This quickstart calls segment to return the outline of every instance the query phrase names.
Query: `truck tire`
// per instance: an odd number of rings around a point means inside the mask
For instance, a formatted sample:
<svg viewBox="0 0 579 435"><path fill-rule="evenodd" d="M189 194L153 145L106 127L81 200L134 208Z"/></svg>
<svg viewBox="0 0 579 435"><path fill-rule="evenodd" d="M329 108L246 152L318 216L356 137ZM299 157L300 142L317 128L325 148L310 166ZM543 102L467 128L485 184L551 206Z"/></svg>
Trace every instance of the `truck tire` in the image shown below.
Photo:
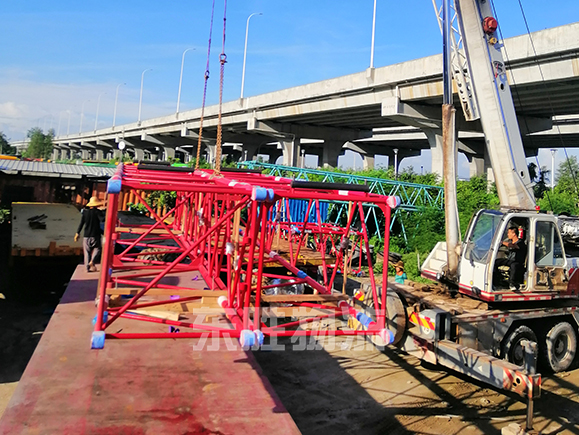
<svg viewBox="0 0 579 435"><path fill-rule="evenodd" d="M386 306L388 315L386 321L386 328L390 330L394 335L394 339L391 345L397 345L402 340L407 328L407 317L406 308L399 294L391 289L387 289ZM379 336L375 335L370 337L370 339L376 346L385 346L383 341ZM365 314L376 320L374 312L369 310L363 310L364 314ZM369 308L373 308L374 304L370 298L368 306Z"/></svg>
<svg viewBox="0 0 579 435"><path fill-rule="evenodd" d="M556 373L567 370L571 365L576 355L577 343L577 335L572 325L567 322L558 322L547 333L545 339L545 346L543 346L544 358L548 368Z"/></svg>
<svg viewBox="0 0 579 435"><path fill-rule="evenodd" d="M503 358L512 363L518 366L524 366L524 350L521 344L521 340L527 340L537 342L537 337L533 330L525 325L521 325L516 328L505 338L503 346Z"/></svg>
<svg viewBox="0 0 579 435"><path fill-rule="evenodd" d="M407 318L406 309L399 295L393 290L389 289L387 293L386 302L386 307L388 315L386 321L386 326L394 335L394 340L392 344L395 345L401 341L407 328Z"/></svg>

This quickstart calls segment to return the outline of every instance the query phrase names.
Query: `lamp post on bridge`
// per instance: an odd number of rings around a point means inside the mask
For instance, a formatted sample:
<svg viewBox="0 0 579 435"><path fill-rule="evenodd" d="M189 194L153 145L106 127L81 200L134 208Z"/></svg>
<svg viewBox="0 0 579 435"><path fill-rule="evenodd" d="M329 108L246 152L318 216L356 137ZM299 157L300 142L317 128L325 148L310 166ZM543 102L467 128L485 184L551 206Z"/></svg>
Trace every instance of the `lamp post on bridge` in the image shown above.
<svg viewBox="0 0 579 435"><path fill-rule="evenodd" d="M377 0L374 0L373 13L372 31L371 44L371 52L370 65L370 69L374 69L374 54L375 38L375 34L376 14Z"/></svg>
<svg viewBox="0 0 579 435"><path fill-rule="evenodd" d="M61 123L62 117L62 113L65 111L60 111L59 114L59 118L57 132L57 137L60 136Z"/></svg>
<svg viewBox="0 0 579 435"><path fill-rule="evenodd" d="M138 119L138 125L142 124L141 123L141 118L142 102L143 88L144 76L147 71L151 71L153 69L145 69L142 73L141 79L140 94L139 106Z"/></svg>
<svg viewBox="0 0 579 435"><path fill-rule="evenodd" d="M244 54L242 72L242 77L241 88L240 99L243 99L244 91L245 72L246 66L246 58L247 50L248 36L249 22L252 16L257 15L264 15L260 12L258 13L253 13L248 17L246 25L245 43L244 50Z"/></svg>
<svg viewBox="0 0 579 435"><path fill-rule="evenodd" d="M99 94L97 104L96 114L95 119L95 123L94 132L96 132L98 124L98 120L100 104L100 101L103 94L106 94L106 92L103 92Z"/></svg>
<svg viewBox="0 0 579 435"><path fill-rule="evenodd" d="M115 98L114 109L113 118L113 122L112 126L113 130L114 130L116 119L117 109L118 95L119 91L119 87L122 85L126 85L126 83L119 83L116 88Z"/></svg>
<svg viewBox="0 0 579 435"><path fill-rule="evenodd" d="M84 101L81 106L81 115L80 119L79 134L83 133L82 132L82 127L84 115L84 107L85 103L90 102L90 99Z"/></svg>
<svg viewBox="0 0 579 435"><path fill-rule="evenodd" d="M550 150L551 152L552 167L551 174L551 189L553 192L554 187L555 173L555 155L557 151L557 149L552 149Z"/></svg>
<svg viewBox="0 0 579 435"><path fill-rule="evenodd" d="M185 55L188 51L195 50L195 48L189 48L185 50L184 51L182 55L182 60L181 64L180 75L178 91L178 96L177 103L176 114L178 114L180 109L180 100L181 96L182 82L184 65Z"/></svg>
<svg viewBox="0 0 579 435"><path fill-rule="evenodd" d="M67 137L70 133L70 128L71 114L71 110L69 109L67 110L68 114L68 118L67 133Z"/></svg>

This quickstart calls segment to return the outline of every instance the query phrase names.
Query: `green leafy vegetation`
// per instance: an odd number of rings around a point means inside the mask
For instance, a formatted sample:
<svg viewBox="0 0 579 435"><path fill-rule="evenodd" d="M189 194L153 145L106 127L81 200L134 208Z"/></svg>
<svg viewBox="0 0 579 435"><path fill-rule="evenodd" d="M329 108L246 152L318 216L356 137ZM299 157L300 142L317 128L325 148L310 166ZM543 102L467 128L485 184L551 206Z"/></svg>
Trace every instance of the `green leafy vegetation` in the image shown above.
<svg viewBox="0 0 579 435"><path fill-rule="evenodd" d="M35 127L28 131L27 136L30 140L27 148L23 155L25 157L30 158L47 159L51 157L53 146L52 141L55 135L54 130L51 129L45 134L42 129Z"/></svg>
<svg viewBox="0 0 579 435"><path fill-rule="evenodd" d="M15 155L16 153L16 148L9 145L8 140L3 132L0 132L0 154L5 155Z"/></svg>

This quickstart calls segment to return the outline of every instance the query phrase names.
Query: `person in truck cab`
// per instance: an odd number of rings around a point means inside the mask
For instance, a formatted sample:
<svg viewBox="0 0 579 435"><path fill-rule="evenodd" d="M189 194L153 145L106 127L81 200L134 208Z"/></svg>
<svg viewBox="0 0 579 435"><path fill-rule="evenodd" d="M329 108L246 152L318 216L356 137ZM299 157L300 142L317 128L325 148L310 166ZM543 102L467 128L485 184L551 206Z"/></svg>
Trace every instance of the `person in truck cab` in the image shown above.
<svg viewBox="0 0 579 435"><path fill-rule="evenodd" d="M495 265L496 269L500 266L509 266L509 286L510 290L518 290L524 279L524 270L527 253L527 247L523 239L519 238L518 228L514 227L510 227L507 231L508 240L501 243L508 248L508 254L506 258L500 258L496 260Z"/></svg>

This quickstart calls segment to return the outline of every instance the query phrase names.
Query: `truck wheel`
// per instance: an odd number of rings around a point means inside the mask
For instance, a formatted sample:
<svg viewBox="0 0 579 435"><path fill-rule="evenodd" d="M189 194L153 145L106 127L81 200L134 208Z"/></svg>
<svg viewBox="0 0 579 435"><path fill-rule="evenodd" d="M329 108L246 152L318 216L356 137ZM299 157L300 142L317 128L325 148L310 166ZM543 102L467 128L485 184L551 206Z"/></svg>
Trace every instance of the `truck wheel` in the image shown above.
<svg viewBox="0 0 579 435"><path fill-rule="evenodd" d="M545 339L545 345L543 349L545 356L545 361L553 372L559 372L567 370L571 365L575 357L577 345L577 336L573 327L567 322L561 322L554 325L547 333Z"/></svg>
<svg viewBox="0 0 579 435"><path fill-rule="evenodd" d="M503 350L503 358L512 363L518 366L524 366L524 350L521 344L521 340L527 340L537 342L536 334L529 327L522 325L515 329L508 335L504 341Z"/></svg>
<svg viewBox="0 0 579 435"><path fill-rule="evenodd" d="M394 340L392 344L395 345L400 342L407 328L407 318L406 309L399 295L393 290L389 289L387 293L386 302L387 315L386 326L394 335Z"/></svg>

